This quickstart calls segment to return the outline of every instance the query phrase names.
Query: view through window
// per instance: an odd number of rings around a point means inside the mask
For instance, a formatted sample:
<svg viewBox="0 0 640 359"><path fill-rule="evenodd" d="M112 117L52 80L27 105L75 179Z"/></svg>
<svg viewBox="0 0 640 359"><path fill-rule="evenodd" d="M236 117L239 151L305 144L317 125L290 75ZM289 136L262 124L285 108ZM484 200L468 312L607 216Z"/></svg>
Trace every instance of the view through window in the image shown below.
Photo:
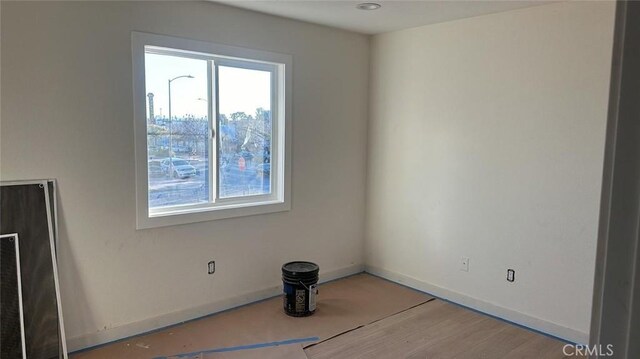
<svg viewBox="0 0 640 359"><path fill-rule="evenodd" d="M145 89L147 97L147 136L149 209L177 206L196 205L252 196L269 195L273 189L271 176L273 123L272 112L274 71L267 67L240 61L217 60L213 58L156 50L145 52Z"/></svg>
<svg viewBox="0 0 640 359"><path fill-rule="evenodd" d="M272 126L270 106L271 72L224 66L220 66L218 72L219 105L220 110L219 123L220 134L219 141L219 192L221 198L249 195L257 195L270 193L271 141Z"/></svg>

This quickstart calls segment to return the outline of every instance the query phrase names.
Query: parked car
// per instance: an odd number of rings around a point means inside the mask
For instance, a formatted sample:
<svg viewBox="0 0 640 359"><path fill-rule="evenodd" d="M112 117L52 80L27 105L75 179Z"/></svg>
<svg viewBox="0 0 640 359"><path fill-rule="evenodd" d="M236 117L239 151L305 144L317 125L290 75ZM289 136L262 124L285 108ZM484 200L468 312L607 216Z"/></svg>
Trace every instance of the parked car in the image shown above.
<svg viewBox="0 0 640 359"><path fill-rule="evenodd" d="M194 167L189 164L186 160L179 158L173 158L171 159L165 159L161 164L162 169L165 174L171 177L184 179L185 178L191 177L196 175L196 171Z"/></svg>
<svg viewBox="0 0 640 359"><path fill-rule="evenodd" d="M205 159L191 159L193 160L189 160L189 164L193 166L196 170L196 175L200 175L206 172L207 170L208 165L208 161Z"/></svg>

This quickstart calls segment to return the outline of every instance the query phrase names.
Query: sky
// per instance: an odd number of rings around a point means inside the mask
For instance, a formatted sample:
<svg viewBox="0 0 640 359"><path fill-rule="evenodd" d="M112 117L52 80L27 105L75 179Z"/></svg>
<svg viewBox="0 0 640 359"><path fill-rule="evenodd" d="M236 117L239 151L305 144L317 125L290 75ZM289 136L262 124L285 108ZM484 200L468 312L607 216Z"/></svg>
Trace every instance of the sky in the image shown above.
<svg viewBox="0 0 640 359"><path fill-rule="evenodd" d="M146 93L154 93L154 111L156 116L168 117L168 80L177 76L190 75L195 78L182 78L172 81L171 90L172 115L180 118L190 114L199 117L206 117L208 112L207 91L207 61L173 56L153 54L147 53L145 59ZM254 116L256 108L261 107L270 110L270 72L236 68L223 66L219 66L219 91L220 113L227 115L236 112L244 112ZM147 101L147 117L149 112Z"/></svg>

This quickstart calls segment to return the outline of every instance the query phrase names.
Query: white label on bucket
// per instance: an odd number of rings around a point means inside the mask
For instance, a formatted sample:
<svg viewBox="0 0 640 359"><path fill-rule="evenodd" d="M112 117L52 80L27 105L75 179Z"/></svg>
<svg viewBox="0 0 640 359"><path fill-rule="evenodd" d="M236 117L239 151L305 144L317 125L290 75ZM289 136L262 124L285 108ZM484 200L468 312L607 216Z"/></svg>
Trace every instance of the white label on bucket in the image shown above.
<svg viewBox="0 0 640 359"><path fill-rule="evenodd" d="M317 284L316 284L309 286L309 311L314 311L316 308L316 300L317 288Z"/></svg>

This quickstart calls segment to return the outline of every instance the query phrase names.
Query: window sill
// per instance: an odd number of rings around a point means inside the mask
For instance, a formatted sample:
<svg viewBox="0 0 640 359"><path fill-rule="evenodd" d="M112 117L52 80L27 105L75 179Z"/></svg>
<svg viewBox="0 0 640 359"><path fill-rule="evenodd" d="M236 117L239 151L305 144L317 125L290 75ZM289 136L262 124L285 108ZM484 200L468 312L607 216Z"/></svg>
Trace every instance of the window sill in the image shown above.
<svg viewBox="0 0 640 359"><path fill-rule="evenodd" d="M238 203L182 210L178 209L171 209L164 211L138 216L136 229L146 229L185 224L232 218L249 216L288 211L290 210L290 203L279 200L273 200L271 201L266 201L247 203Z"/></svg>

